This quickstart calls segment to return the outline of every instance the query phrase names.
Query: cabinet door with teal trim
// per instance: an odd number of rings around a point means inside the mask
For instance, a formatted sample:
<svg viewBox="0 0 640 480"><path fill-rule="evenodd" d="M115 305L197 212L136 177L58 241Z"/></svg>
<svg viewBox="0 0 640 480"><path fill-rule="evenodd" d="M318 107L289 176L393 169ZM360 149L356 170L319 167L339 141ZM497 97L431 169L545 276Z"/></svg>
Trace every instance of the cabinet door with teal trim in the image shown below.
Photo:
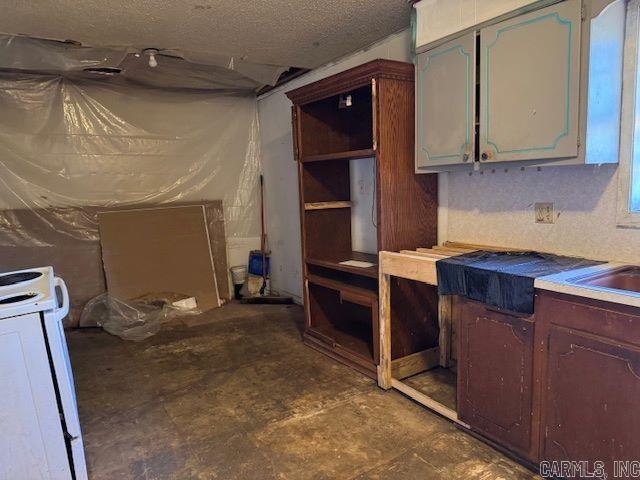
<svg viewBox="0 0 640 480"><path fill-rule="evenodd" d="M475 32L418 55L416 103L417 129L416 135L417 168L426 170L430 167L468 162L472 162L474 154L475 120L474 106L475 100Z"/></svg>
<svg viewBox="0 0 640 480"><path fill-rule="evenodd" d="M574 157L578 154L580 59L581 0L568 0L559 4L508 20L481 30L480 65L480 161L500 161L531 160Z"/></svg>

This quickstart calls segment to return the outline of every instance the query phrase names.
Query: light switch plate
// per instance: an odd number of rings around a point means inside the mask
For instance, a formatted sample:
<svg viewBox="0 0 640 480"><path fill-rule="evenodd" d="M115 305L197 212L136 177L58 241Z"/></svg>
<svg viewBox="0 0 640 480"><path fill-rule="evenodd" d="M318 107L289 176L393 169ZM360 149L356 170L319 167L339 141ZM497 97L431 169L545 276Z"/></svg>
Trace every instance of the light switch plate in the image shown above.
<svg viewBox="0 0 640 480"><path fill-rule="evenodd" d="M554 203L548 202L543 202L534 204L535 214L535 223L552 224L555 222L554 209Z"/></svg>

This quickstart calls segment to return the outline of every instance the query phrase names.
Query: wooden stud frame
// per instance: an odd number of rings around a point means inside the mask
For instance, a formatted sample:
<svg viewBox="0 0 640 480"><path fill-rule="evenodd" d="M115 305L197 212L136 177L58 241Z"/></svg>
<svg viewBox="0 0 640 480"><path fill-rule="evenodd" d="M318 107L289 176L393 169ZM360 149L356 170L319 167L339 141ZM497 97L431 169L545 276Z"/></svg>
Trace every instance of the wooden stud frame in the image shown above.
<svg viewBox="0 0 640 480"><path fill-rule="evenodd" d="M415 401L465 427L470 427L458 419L457 412L403 382L401 378L405 377L398 367L398 363L408 363L406 357L392 361L391 356L391 277L393 276L425 283L431 285L437 285L436 261L476 250L476 248L460 245L428 248L419 248L415 251L404 250L398 253L383 251L379 252L379 294L380 362L378 368L378 386L386 390L395 388ZM429 349L434 352L423 352L422 368L418 372L414 367L414 374L438 366L449 367L451 357L451 348L452 296L441 296L439 300L439 323L440 329L439 348ZM427 358L433 354L437 354L435 361ZM416 364L412 358L408 360Z"/></svg>

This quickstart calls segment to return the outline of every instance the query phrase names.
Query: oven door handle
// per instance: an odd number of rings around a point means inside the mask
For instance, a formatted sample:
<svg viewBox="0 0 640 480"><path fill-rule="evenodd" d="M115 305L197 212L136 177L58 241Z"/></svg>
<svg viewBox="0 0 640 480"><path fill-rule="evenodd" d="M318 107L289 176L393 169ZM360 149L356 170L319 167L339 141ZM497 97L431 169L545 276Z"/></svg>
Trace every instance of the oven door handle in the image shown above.
<svg viewBox="0 0 640 480"><path fill-rule="evenodd" d="M65 283L63 279L59 277L54 277L54 286L60 289L62 296L62 303L56 311L55 313L56 317L56 320L60 321L68 315L69 311L69 303L70 303L68 290Z"/></svg>

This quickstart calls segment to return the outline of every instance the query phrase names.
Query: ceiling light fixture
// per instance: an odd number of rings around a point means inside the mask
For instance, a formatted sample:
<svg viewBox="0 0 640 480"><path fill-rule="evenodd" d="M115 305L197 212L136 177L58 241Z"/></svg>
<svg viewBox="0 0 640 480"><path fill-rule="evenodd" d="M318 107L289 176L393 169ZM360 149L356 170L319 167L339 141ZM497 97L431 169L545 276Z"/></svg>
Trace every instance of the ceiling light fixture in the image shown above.
<svg viewBox="0 0 640 480"><path fill-rule="evenodd" d="M352 107L353 105L352 95L350 94L346 94L348 95L340 95L339 97L339 101L338 108L342 109Z"/></svg>
<svg viewBox="0 0 640 480"><path fill-rule="evenodd" d="M158 63L155 56L159 54L159 50L155 48L147 48L142 51L142 53L148 56L149 58L148 63L151 68L153 68L157 67Z"/></svg>

